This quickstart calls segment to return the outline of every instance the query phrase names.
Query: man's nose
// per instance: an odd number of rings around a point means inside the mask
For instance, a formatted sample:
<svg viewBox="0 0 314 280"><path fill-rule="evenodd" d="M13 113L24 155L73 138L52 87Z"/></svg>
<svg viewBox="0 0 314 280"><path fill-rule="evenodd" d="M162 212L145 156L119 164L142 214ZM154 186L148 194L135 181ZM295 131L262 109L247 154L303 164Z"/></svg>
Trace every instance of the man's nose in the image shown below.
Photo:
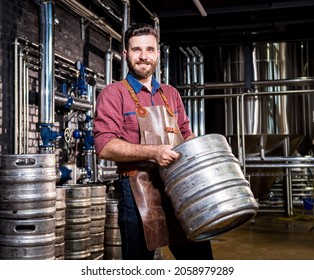
<svg viewBox="0 0 314 280"><path fill-rule="evenodd" d="M147 60L147 55L146 51L141 51L140 55L140 59L145 60Z"/></svg>

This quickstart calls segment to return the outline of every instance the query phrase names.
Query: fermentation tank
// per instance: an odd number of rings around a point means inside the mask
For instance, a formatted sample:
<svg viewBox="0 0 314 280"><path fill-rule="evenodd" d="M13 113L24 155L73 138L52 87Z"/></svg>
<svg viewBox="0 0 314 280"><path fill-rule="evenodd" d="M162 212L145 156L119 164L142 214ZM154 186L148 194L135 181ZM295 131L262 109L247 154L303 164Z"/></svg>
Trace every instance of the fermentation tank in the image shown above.
<svg viewBox="0 0 314 280"><path fill-rule="evenodd" d="M282 42L278 43L256 43L249 46L235 46L221 47L221 63L225 82L245 82L245 88L224 89L226 94L238 95L238 98L225 98L226 135L229 137L233 152L241 158L258 157L277 156L292 156L304 141L313 129L313 122L310 117L313 110L313 96L294 93L288 91L308 89L306 83L297 83L296 81L306 81L310 74L309 55L309 44L301 42ZM253 193L258 198L263 197L276 179L276 174L282 173L282 169L248 168L245 172L250 178Z"/></svg>

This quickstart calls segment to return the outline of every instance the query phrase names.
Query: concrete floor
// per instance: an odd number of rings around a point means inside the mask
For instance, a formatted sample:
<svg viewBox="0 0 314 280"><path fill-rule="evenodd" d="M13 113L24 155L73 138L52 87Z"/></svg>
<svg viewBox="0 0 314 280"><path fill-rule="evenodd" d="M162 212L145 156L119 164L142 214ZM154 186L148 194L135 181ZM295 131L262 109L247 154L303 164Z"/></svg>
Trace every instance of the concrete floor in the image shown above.
<svg viewBox="0 0 314 280"><path fill-rule="evenodd" d="M287 217L282 213L265 213L259 212L253 221L248 222L240 227L213 239L212 244L213 253L216 260L314 260L314 213L304 213L304 211L295 211L295 215L291 217ZM162 259L175 259L166 247L161 250Z"/></svg>

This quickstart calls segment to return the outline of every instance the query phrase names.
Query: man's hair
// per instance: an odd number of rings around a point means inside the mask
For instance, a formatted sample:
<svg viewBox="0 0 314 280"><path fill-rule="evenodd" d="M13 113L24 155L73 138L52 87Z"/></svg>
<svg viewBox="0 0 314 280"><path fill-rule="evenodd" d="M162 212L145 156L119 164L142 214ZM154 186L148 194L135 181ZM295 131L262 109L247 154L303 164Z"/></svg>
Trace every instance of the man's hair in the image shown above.
<svg viewBox="0 0 314 280"><path fill-rule="evenodd" d="M156 29L152 26L148 24L144 23L139 23L133 25L126 30L125 35L124 41L125 43L125 49L127 50L129 46L129 39L135 36L148 35L153 35L156 39L158 43L159 38L158 37L158 33Z"/></svg>

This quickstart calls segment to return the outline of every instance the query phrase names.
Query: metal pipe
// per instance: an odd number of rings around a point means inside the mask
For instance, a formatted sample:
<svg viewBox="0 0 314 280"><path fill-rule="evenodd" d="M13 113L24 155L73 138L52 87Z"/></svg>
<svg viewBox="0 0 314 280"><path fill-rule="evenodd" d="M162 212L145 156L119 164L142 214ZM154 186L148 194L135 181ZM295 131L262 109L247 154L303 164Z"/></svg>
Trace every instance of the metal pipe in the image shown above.
<svg viewBox="0 0 314 280"><path fill-rule="evenodd" d="M193 0L194 3L197 8L202 16L205 17L207 16L207 13L202 5L199 0Z"/></svg>
<svg viewBox="0 0 314 280"><path fill-rule="evenodd" d="M93 107L93 106L88 100L80 98L75 97L71 97L73 98L73 103L71 107L72 109L77 110L88 111L92 109ZM55 92L55 100L57 105L61 106L65 106L68 102L68 97L62 93L60 92Z"/></svg>
<svg viewBox="0 0 314 280"><path fill-rule="evenodd" d="M110 49L106 51L105 56L105 84L108 85L112 83L112 60L113 54L112 56L112 52Z"/></svg>
<svg viewBox="0 0 314 280"><path fill-rule="evenodd" d="M204 62L203 55L196 46L192 47L192 48L194 52L198 58L198 66L199 70L198 73L199 80L199 84L202 85L204 84ZM199 135L204 135L205 133L205 101L203 98L199 100ZM198 92L201 93L198 95L203 96L204 96L204 89L202 89Z"/></svg>
<svg viewBox="0 0 314 280"><path fill-rule="evenodd" d="M76 74L77 70L73 65L74 65L76 61L71 60L59 54L55 53L55 64L72 72L75 74ZM22 43L24 44L37 50L39 49L39 45L29 41L26 39L22 37L17 37L16 39L18 43ZM102 78L104 78L104 75L102 73L96 72L98 73L95 72L91 69L86 67L87 72L90 74L97 75L97 77ZM115 52L115 53L114 57L119 60L121 60L121 56ZM32 52L28 52L28 55L32 54L31 53ZM62 61L66 63L67 64L63 64ZM34 54L31 55L35 56L34 55ZM38 58L37 55L36 58Z"/></svg>
<svg viewBox="0 0 314 280"><path fill-rule="evenodd" d="M90 22L101 30L105 32L118 41L121 42L122 38L122 36L118 33L105 22L96 15L91 12L81 4L77 1L73 0L60 0L58 1L69 7L72 11L81 16L85 18Z"/></svg>
<svg viewBox="0 0 314 280"><path fill-rule="evenodd" d="M273 91L267 92L258 92L254 93L250 92L247 92L246 95L249 96L254 95L252 96L259 95L297 95L310 94L314 94L314 89L312 90L299 90L283 91L271 92ZM241 94L217 94L213 95L204 95L203 97L201 96L181 96L181 98L186 99L202 99L200 98L209 99L214 99L227 97L234 98L241 96L243 95Z"/></svg>
<svg viewBox="0 0 314 280"><path fill-rule="evenodd" d="M123 4L123 18L122 37L122 51L126 50L125 49L125 33L128 28L129 28L130 24L130 5L129 0L121 0ZM128 71L127 67L127 63L125 58L124 55L122 60L121 67L121 77L119 78L124 79L126 76Z"/></svg>
<svg viewBox="0 0 314 280"><path fill-rule="evenodd" d="M244 175L246 176L246 172L245 165L243 161L243 156L241 136L240 126L238 124L236 128L237 130L237 136L238 154L238 158L240 162L241 167L242 165ZM236 116L237 124L241 123L240 122L241 117L240 116L240 97L239 95L236 99Z"/></svg>
<svg viewBox="0 0 314 280"><path fill-rule="evenodd" d="M97 4L103 8L108 12L108 14L112 16L114 20L115 19L118 22L122 23L122 21L123 21L121 16L115 14L115 13L112 9L109 4L104 3L104 1L100 0L93 0L93 2Z"/></svg>
<svg viewBox="0 0 314 280"><path fill-rule="evenodd" d="M181 47L179 47L179 50L182 52L186 59L186 69L185 80L187 85L188 85L187 89L184 90L184 94L187 99L188 97L188 100L184 100L185 106L186 104L186 109L188 117L192 120L192 116L191 99L190 100L191 92L191 68L190 57L185 50Z"/></svg>
<svg viewBox="0 0 314 280"><path fill-rule="evenodd" d="M193 110L192 115L193 115L192 122L192 127L193 133L197 136L199 136L199 131L198 116L199 110L198 105L198 101L195 99L193 99L192 102L192 106ZM187 47L186 49L192 58L191 62L192 64L192 80L193 84L198 84L197 75L197 64L196 57L194 53L191 49L192 48ZM199 90L195 89L193 91L193 96L198 96L198 91Z"/></svg>
<svg viewBox="0 0 314 280"><path fill-rule="evenodd" d="M18 73L19 73L18 69L19 65L18 55L19 51L19 44L17 38L14 41L13 46L14 44L14 119L15 123L18 123L18 93L19 86L18 84L19 80L18 76L19 77ZM17 129L14 129L14 154L17 154L18 152L18 138Z"/></svg>
<svg viewBox="0 0 314 280"><path fill-rule="evenodd" d="M273 156L275 157L264 157L262 161L263 162L295 162L293 161L302 162L314 162L314 157L279 157ZM248 162L261 161L261 158L259 157L249 157L245 160Z"/></svg>
<svg viewBox="0 0 314 280"><path fill-rule="evenodd" d="M293 85L297 86L306 85L313 83L314 83L314 78L306 78L302 79L292 79L282 80L260 81L251 81L252 85L264 87L265 86L274 86L289 85ZM238 88L245 88L245 82L217 82L213 83L206 83L203 85L193 85L193 88L202 89L217 89ZM190 86L184 85L176 85L176 88L180 90L181 89L185 89L190 88Z"/></svg>
<svg viewBox="0 0 314 280"><path fill-rule="evenodd" d="M286 178L285 176L286 186L286 196L287 206L286 204L287 213L290 217L291 216L293 215L293 211L292 190L291 169L290 168L286 168L285 170ZM284 154L285 156L289 156L290 146L290 141L289 137L285 137L284 142Z"/></svg>
<svg viewBox="0 0 314 280"><path fill-rule="evenodd" d="M23 76L23 66L22 68L23 62L23 56L21 48L19 51L19 65L18 69L19 73L18 78L19 76L18 93L18 123L18 154L22 154L22 98L23 92L22 94Z"/></svg>
<svg viewBox="0 0 314 280"><path fill-rule="evenodd" d="M151 12L149 10L140 0L137 0L137 1L144 9L153 19L155 15Z"/></svg>
<svg viewBox="0 0 314 280"><path fill-rule="evenodd" d="M54 12L52 0L41 4L40 9L40 55L41 59L40 88L40 114L39 123L47 125L54 125L54 81L53 77L54 73Z"/></svg>
<svg viewBox="0 0 314 280"><path fill-rule="evenodd" d="M255 163L257 164L247 164L246 167L249 168L307 168L314 167L314 164L308 163L309 164L302 163L304 164L298 163L295 164L291 163L267 163L269 164L263 163L259 163L261 164Z"/></svg>
<svg viewBox="0 0 314 280"><path fill-rule="evenodd" d="M28 147L29 127L29 123L28 125L29 117L29 105L28 107L29 101L29 85L28 81L29 73L29 64L24 61L24 65L23 69L24 75L23 81L24 85L23 87L24 91L23 96L23 128L24 126L23 133L23 150L24 154L27 154L28 152Z"/></svg>
<svg viewBox="0 0 314 280"><path fill-rule="evenodd" d="M91 142L87 150L85 146L83 153L85 162L85 167L90 170L91 170L91 178L89 178L89 182L96 182L97 178L97 167L96 156L94 146L92 142ZM90 104L92 104L92 108L86 112L86 116L89 116L89 121L85 122L85 128L88 133L93 136L93 125L92 121L94 118L94 106L96 103L96 96L95 87L91 85L88 85L87 94L87 99Z"/></svg>
<svg viewBox="0 0 314 280"><path fill-rule="evenodd" d="M23 79L22 84L23 82L22 90L23 94L22 95L22 101L21 99L22 107L22 111L21 113L23 117L22 118L22 153L25 153L25 148L26 142L25 144L26 134L26 128L27 124L25 123L26 117L26 107L28 107L26 103L26 89L27 79L28 81L26 74L26 64L24 58L22 66L24 75L23 74Z"/></svg>
<svg viewBox="0 0 314 280"><path fill-rule="evenodd" d="M25 122L27 126L26 133L26 148L25 153L28 154L29 137L29 84L27 81L26 88L26 94L27 92L26 99L26 105L27 103L26 110L26 120ZM29 65L28 63L26 70L27 70L26 77L29 77Z"/></svg>
<svg viewBox="0 0 314 280"><path fill-rule="evenodd" d="M154 22L154 26L157 31L158 37L158 41L157 44L159 52L160 50L160 27L159 20L158 16L154 14L153 17ZM160 62L160 59L158 59L158 63L155 71L155 77L158 82L162 81L161 80Z"/></svg>
<svg viewBox="0 0 314 280"><path fill-rule="evenodd" d="M244 123L245 119L244 112L244 98L246 94L247 93L243 93L241 96L241 104L240 119L241 126L240 127L240 134L241 132L240 138L243 140L239 143L241 143L242 155L243 171L246 176L246 163L245 161L246 157L246 153L245 136L245 128ZM239 127L239 124L236 126ZM240 99L238 99L239 100L240 102Z"/></svg>
<svg viewBox="0 0 314 280"><path fill-rule="evenodd" d="M163 73L163 79L162 79L165 84L169 84L169 67L170 69L169 62L169 46L163 45L163 59L164 59L162 75Z"/></svg>

